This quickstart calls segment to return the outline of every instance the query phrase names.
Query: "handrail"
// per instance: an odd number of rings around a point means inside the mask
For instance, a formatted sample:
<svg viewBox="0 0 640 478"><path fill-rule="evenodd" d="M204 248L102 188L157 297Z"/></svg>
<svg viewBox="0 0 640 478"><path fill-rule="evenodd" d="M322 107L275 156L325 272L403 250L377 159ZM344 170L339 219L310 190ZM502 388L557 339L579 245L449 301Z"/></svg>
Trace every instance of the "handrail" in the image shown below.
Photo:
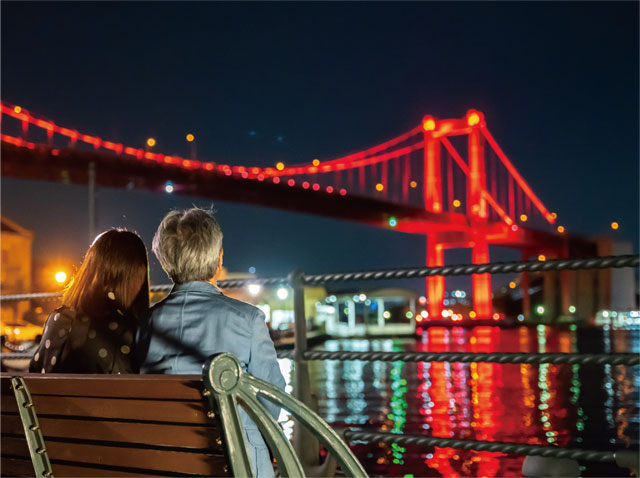
<svg viewBox="0 0 640 478"><path fill-rule="evenodd" d="M553 259L544 261L512 262L496 262L484 264L466 264L446 266L405 268L367 271L320 274L299 274L303 285L313 285L331 282L380 280L421 278L435 276L456 276L489 273L494 274L529 272L541 272L567 270L621 268L636 267L640 265L640 254L574 259ZM219 288L239 288L249 284L258 284L266 286L290 284L290 277L274 277L268 278L230 279L216 282ZM36 299L45 300L51 300L59 298L63 294L55 293L35 293L4 295L0 295L0 302L20 301ZM173 286L169 284L150 286L150 292L168 292Z"/></svg>

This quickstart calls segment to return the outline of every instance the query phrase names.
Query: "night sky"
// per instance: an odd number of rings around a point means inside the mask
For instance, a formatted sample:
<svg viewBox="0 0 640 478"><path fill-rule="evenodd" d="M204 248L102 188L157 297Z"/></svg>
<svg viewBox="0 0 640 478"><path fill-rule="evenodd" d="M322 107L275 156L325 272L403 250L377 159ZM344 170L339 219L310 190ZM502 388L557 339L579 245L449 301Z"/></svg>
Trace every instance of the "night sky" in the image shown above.
<svg viewBox="0 0 640 478"><path fill-rule="evenodd" d="M238 165L273 166L278 160L290 164L332 158L372 146L414 127L426 113L442 118L463 116L470 107L483 111L492 134L539 197L570 232L591 236L612 236L638 244L638 69L638 3L589 2L313 3L2 3L2 99L80 131L139 147L149 135L157 139L156 151L189 156L185 133L192 132L197 137L199 159ZM214 205L225 234L225 264L230 271L245 271L253 265L262 276L285 274L295 266L311 273L425 264L425 238L329 219L219 201ZM2 213L35 233L35 258L80 260L88 245L86 187L2 178ZM121 225L138 231L149 247L158 222L171 207L211 206L211 202L197 198L101 188L98 197L98 230ZM168 282L152 254L152 282ZM470 261L469 251L448 253L448 263ZM496 250L493 259L519 258L518 253ZM622 225L616 233L608 226L614 219Z"/></svg>

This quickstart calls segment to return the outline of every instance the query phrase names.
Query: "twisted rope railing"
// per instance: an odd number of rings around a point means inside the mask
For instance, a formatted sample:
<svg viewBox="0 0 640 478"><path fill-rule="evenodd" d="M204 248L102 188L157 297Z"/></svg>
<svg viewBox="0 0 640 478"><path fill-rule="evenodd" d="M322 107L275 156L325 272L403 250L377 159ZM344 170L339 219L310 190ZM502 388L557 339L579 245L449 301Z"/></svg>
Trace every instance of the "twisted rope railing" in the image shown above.
<svg viewBox="0 0 640 478"><path fill-rule="evenodd" d="M367 432L347 429L344 433L344 439L349 443L356 441L394 443L409 445L429 446L479 451L498 452L512 454L560 458L611 463L616 463L616 453L625 453L629 450L621 450L620 452L587 450L566 448L562 448L525 444L449 438L431 437L416 435L402 435L386 432Z"/></svg>
<svg viewBox="0 0 640 478"><path fill-rule="evenodd" d="M487 273L495 274L546 271L616 268L637 267L640 263L640 255L621 255L583 259L556 259L544 261L514 262L501 262L473 265L457 265L434 267L409 268L373 271L325 274L305 275L302 281L306 284L312 284L356 280L374 280L419 278L431 276L454 276Z"/></svg>
<svg viewBox="0 0 640 478"><path fill-rule="evenodd" d="M560 364L601 365L605 364L635 366L640 364L640 355L632 353L604 354L578 354L556 353L471 353L445 352L441 353L423 352L391 352L377 351L367 352L345 351L331 351L313 350L304 353L304 359L309 360L330 360L347 361L351 360L370 361L383 361L392 362L396 361L413 362L460 362L464 363L479 362L484 362L504 364ZM278 351L278 358L287 358L292 359L295 351L289 350Z"/></svg>
<svg viewBox="0 0 640 478"><path fill-rule="evenodd" d="M301 281L307 285L331 282L374 280L402 279L421 278L431 276L454 276L487 273L496 274L544 271L574 270L637 267L640 263L640 255L621 255L583 259L558 259L543 261L515 262L502 262L474 265L456 265L436 267L405 268L400 269L308 275L302 275ZM283 285L289 283L289 277L233 279L218 281L218 286L223 289L239 288L249 284L259 284L264 286ZM0 302L19 301L36 299L43 300L54 300L60 297L61 293L34 293L30 294L0 295ZM150 288L151 292L168 292L173 285L157 285Z"/></svg>

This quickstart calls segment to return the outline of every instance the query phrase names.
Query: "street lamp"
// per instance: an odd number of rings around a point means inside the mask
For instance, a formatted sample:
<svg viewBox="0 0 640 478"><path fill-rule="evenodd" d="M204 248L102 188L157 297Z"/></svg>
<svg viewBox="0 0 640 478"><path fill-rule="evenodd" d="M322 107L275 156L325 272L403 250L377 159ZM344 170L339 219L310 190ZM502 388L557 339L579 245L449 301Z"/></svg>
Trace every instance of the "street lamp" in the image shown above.
<svg viewBox="0 0 640 478"><path fill-rule="evenodd" d="M188 133L185 138L188 143L190 143L191 155L191 160L195 161L197 159L196 148L195 137L192 133Z"/></svg>

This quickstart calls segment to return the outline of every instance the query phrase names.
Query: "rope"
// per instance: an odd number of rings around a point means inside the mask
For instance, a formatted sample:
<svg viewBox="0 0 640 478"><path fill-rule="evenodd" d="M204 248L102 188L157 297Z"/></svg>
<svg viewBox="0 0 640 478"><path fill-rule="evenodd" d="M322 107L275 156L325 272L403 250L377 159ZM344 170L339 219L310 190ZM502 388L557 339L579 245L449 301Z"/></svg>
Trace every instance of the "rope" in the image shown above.
<svg viewBox="0 0 640 478"><path fill-rule="evenodd" d="M441 353L419 352L382 352L378 351L368 352L336 351L326 351L319 350L305 352L304 356L305 360L333 360L346 361L351 360L392 362L396 361L415 362L460 362L464 363L477 362L483 362L505 364L538 364L542 363L559 364L601 365L606 364L631 366L640 364L640 355L632 353L606 354L526 353L465 353L449 352ZM293 350L278 351L278 358L293 358L294 351Z"/></svg>
<svg viewBox="0 0 640 478"><path fill-rule="evenodd" d="M347 429L344 433L345 442L352 443L356 441L375 442L396 443L404 445L410 445L431 446L479 451L498 452L519 455L539 456L611 463L615 463L615 452L607 451L599 451L551 447L525 444L447 438L433 437L428 437L417 435L400 435L387 432L366 432Z"/></svg>
<svg viewBox="0 0 640 478"><path fill-rule="evenodd" d="M640 263L640 255L621 255L582 259L559 259L544 261L514 262L502 262L473 265L456 265L436 267L428 267L328 274L302 275L302 284L321 284L329 282L401 279L419 278L431 276L455 276L487 273L494 274L546 271L596 269L637 267ZM265 286L284 285L289 283L289 278L285 277L266 278L232 279L217 282L219 288L239 288L249 284L259 284ZM30 294L0 295L0 302L19 301L36 299L43 300L54 300L61 297L61 293L34 293ZM149 287L151 292L168 292L174 286L170 285L158 285Z"/></svg>
<svg viewBox="0 0 640 478"><path fill-rule="evenodd" d="M318 284L323 283L356 280L380 280L418 278L433 276L454 276L487 273L493 274L546 271L592 269L636 267L640 264L640 255L621 255L583 259L558 259L543 261L515 262L502 262L473 265L457 265L434 267L428 267L356 272L309 275L304 276L303 283L308 284Z"/></svg>

